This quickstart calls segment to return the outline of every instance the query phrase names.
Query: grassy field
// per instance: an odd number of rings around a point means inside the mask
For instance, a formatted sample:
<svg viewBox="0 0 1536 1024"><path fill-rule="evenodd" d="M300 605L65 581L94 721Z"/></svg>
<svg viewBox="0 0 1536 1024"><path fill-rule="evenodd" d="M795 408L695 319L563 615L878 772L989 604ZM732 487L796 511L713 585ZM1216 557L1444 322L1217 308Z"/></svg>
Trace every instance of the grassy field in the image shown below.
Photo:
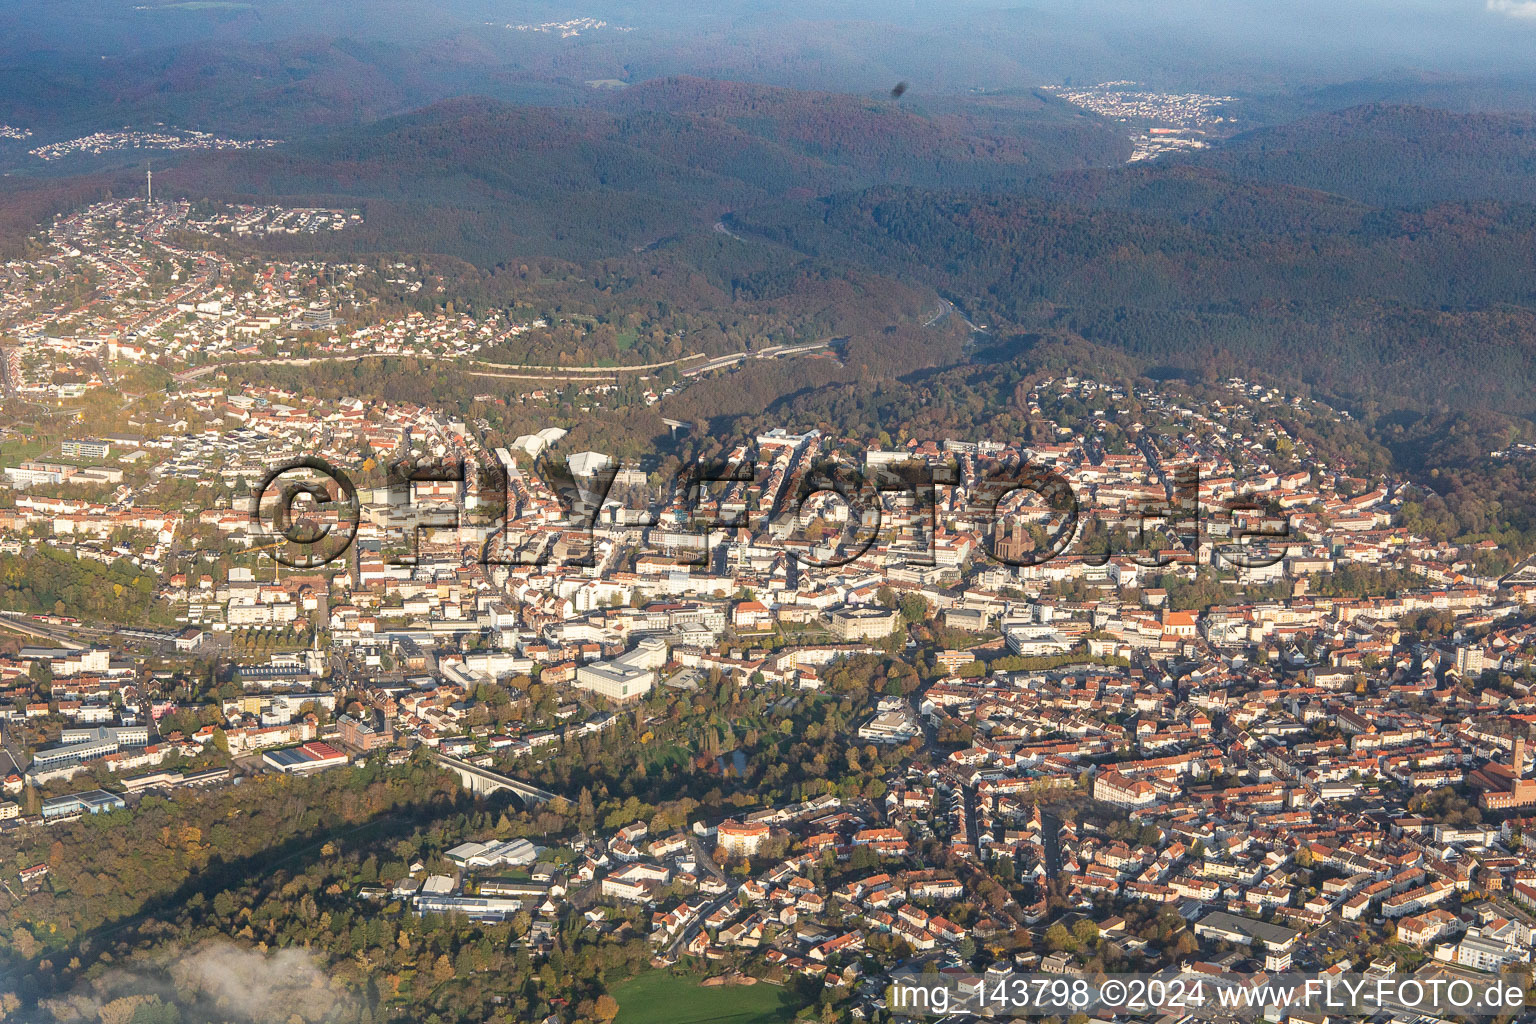
<svg viewBox="0 0 1536 1024"><path fill-rule="evenodd" d="M16 438L0 443L0 460L4 460L6 465L16 465L23 461L36 460L49 450L57 450L56 446L33 441Z"/></svg>
<svg viewBox="0 0 1536 1024"><path fill-rule="evenodd" d="M615 988L611 993L620 1006L615 1024L714 1024L719 1021L734 1024L786 1024L793 1019L798 1007L789 1001L789 994L782 988L772 985L700 987L695 978L673 976L668 971L656 970L642 975Z"/></svg>

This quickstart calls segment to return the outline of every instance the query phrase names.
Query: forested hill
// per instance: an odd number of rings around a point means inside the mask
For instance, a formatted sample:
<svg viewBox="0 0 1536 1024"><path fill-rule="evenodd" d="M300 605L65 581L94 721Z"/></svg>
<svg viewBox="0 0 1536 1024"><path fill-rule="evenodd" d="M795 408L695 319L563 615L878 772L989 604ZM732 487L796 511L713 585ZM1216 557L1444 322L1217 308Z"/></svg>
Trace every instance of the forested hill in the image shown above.
<svg viewBox="0 0 1536 1024"><path fill-rule="evenodd" d="M1182 167L1152 165L1105 184L1090 177L1061 192L1075 203L1015 194L878 189L760 210L732 219L733 228L794 247L817 258L856 261L926 280L983 318L1025 328L1064 328L1156 363L1207 372L1268 373L1313 383L1324 396L1356 406L1494 408L1521 413L1536 411L1530 386L1536 361L1536 207L1496 204L1444 204L1421 210L1382 210L1296 190L1249 184Z"/></svg>
<svg viewBox="0 0 1536 1024"><path fill-rule="evenodd" d="M1283 184L1237 180L1233 175L1203 167L1156 161L1148 161L1110 168L1061 173L1026 185L1018 194L1058 205L1090 210L1121 211L1175 222L1209 231L1308 235L1319 232L1357 230L1373 208L1368 204L1325 191Z"/></svg>
<svg viewBox="0 0 1536 1024"><path fill-rule="evenodd" d="M1124 161L1131 149L1124 135L1102 120L1089 119L1058 101L1025 94L993 99L995 109L970 108L933 114L911 103L833 93L794 90L743 83L682 76L649 81L623 91L611 103L617 112L647 111L705 119L832 165L849 168L874 183L961 186L1005 181L1073 167L1106 166Z"/></svg>
<svg viewBox="0 0 1536 1024"><path fill-rule="evenodd" d="M483 98L459 98L316 140L270 150L202 155L164 173L169 188L205 196L322 197L336 202L378 200L367 227L350 240L375 249L447 251L494 264L507 250L582 258L619 254L687 229L707 228L718 213L790 195L810 196L887 182L927 186L1016 184L1026 178L1118 158L1124 142L1103 123L1077 120L1061 129L1058 110L1040 113L1043 142L1014 130L1002 135L960 116L915 113L890 100L675 79L640 89L608 107L556 108L518 106Z"/></svg>
<svg viewBox="0 0 1536 1024"><path fill-rule="evenodd" d="M1526 114L1460 113L1418 106L1371 104L1319 115L1237 136L1223 145L1185 158L1188 162L1250 180L1294 185L1323 190L1377 205L1419 204L1454 199L1491 199L1536 203L1536 119Z"/></svg>

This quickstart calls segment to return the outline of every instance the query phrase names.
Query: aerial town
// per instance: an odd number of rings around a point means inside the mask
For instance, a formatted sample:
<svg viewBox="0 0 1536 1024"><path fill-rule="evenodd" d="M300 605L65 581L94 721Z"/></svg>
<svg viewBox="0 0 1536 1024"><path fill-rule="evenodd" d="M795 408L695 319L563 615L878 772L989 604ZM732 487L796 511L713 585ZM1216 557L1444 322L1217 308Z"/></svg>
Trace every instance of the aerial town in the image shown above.
<svg viewBox="0 0 1536 1024"><path fill-rule="evenodd" d="M1082 375L1048 377L1022 398L1056 435L1021 446L967 436L878 441L785 425L742 440L714 488L571 446L558 426L487 446L475 425L421 403L233 384L226 372L240 361L384 352L467 358L508 332L542 328L418 314L354 330L356 264L220 257L194 246L194 236L346 231L360 216L342 209L220 208L115 201L57 218L31 259L3 266L6 398L54 409L152 364L175 374L171 390L128 407L132 430L100 432L79 421L57 442L12 432L3 443L0 559L39 551L100 568L101 592L81 604L27 611L19 575L8 576L2 625L17 642L0 659L0 827L20 835L98 814L130 819L151 795L234 786L254 776L357 772L367 765L433 764L478 796L565 809L568 828L546 836L471 835L349 895L369 914L451 915L512 925L533 956L552 951L561 922L580 917L598 934L647 935L658 963L825 984L864 1020L887 1012L889 971L921 964L957 977L988 967L1068 975L1117 970L1490 972L1530 962L1536 942L1536 865L1522 843L1536 809L1530 758L1536 567L1497 565L1493 547L1431 541L1414 487L1327 464L1276 415L1312 401L1234 377L1201 405L1171 387L1133 394ZM816 707L847 705L846 764L868 782L837 784L838 765L768 766L766 791L787 794L725 815L592 813L590 794L560 789L556 764L575 750L664 742L678 709L722 694L752 703L754 730L793 733ZM273 515L289 472L320 501L298 517L338 544L313 559ZM820 480L828 463L868 475L919 470L933 487L877 490L862 506ZM758 771L735 740L712 737L703 770L724 777ZM1012 484L1027 465L1071 489L1075 514ZM863 703L849 701L850 677L882 656L899 661ZM6 865L5 882L27 892L48 884L48 863ZM383 481L387 465L457 469ZM536 402L546 386L513 383L513 400ZM193 666L212 663L215 686L200 685Z"/></svg>
<svg viewBox="0 0 1536 1024"><path fill-rule="evenodd" d="M1147 90L1130 81L1113 81L1085 87L1063 86L1045 86L1040 90L1073 105L1128 126L1132 131L1131 139L1133 147L1129 162L1152 159L1168 153L1207 148L1212 140L1232 134L1236 129L1235 119L1229 108L1237 98L1199 93L1164 93Z"/></svg>
<svg viewBox="0 0 1536 1024"><path fill-rule="evenodd" d="M371 325L340 337L332 331L344 310L358 308L350 292L365 266L305 259L239 267L207 250L179 244L184 237L256 237L340 232L362 220L357 211L243 206L200 211L183 202L158 204L127 227L122 219L136 203L121 201L98 204L77 214L59 218L44 238L44 251L32 258L0 264L0 311L14 338L6 349L5 394L43 402L74 398L112 383L104 367L172 361L183 381L194 380L209 371L208 360L266 355L280 357L363 351L379 355L466 356L532 325L508 324L498 330L460 318L421 324L421 317ZM419 291L425 282L387 276L409 273L405 262L387 266L384 277L409 292ZM58 295L93 287L91 301L54 306ZM99 369L85 377L76 372L83 359ZM301 334L278 337L295 326Z"/></svg>
<svg viewBox="0 0 1536 1024"><path fill-rule="evenodd" d="M610 24L608 21L589 17L580 17L557 22L509 24L505 27L521 32L555 35L562 39L576 38L584 32L590 33L607 29L621 33L634 31L630 27Z"/></svg>
<svg viewBox="0 0 1536 1024"><path fill-rule="evenodd" d="M157 150L161 151L255 149L268 148L279 143L274 139L237 139L203 131L157 126L150 129L124 129L120 131L102 131L37 147L27 152L46 162L80 154L97 155L123 150ZM12 138L24 138L28 135L17 135Z"/></svg>

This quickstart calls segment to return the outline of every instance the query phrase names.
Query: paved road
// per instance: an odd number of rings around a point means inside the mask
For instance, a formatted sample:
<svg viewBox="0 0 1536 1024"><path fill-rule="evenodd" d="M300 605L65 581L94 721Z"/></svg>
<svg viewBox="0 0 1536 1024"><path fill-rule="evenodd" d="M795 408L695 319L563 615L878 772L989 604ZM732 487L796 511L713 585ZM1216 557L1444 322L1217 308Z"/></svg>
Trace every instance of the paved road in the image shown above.
<svg viewBox="0 0 1536 1024"><path fill-rule="evenodd" d="M745 242L747 239L731 231L723 221L717 221L713 226L713 230L716 232L738 241Z"/></svg>
<svg viewBox="0 0 1536 1024"><path fill-rule="evenodd" d="M961 785L960 790L964 811L966 827L972 848L979 856L981 852L977 807L977 801L975 789L971 786Z"/></svg>
<svg viewBox="0 0 1536 1024"><path fill-rule="evenodd" d="M835 339L830 337L803 345L797 346L786 345L776 346L749 353L738 353L715 357L698 366L682 371L681 376L692 377L729 366L744 362L748 359L769 359L796 355L828 347Z"/></svg>
<svg viewBox="0 0 1536 1024"><path fill-rule="evenodd" d="M702 922L720 908L733 900L736 896L734 889L707 905L700 913L695 923L683 929L666 944L662 954L671 958L676 958L681 950L702 927Z"/></svg>
<svg viewBox="0 0 1536 1024"><path fill-rule="evenodd" d="M717 880L725 881L726 877L720 868L704 849L697 836L688 832L687 839L694 854L695 860L701 869L707 872Z"/></svg>
<svg viewBox="0 0 1536 1024"><path fill-rule="evenodd" d="M466 360L451 356L440 356L430 353L409 355L397 353L371 352L302 357L280 357L227 361L207 364L177 373L173 378L179 383L184 383L230 368L244 366L301 366L330 362L356 362L371 359L396 358L414 358L419 360L451 362L458 366L471 366L489 368L485 371L478 370L467 371L476 376L505 376L542 380L558 377L598 380L624 373L652 371L701 358L700 352L661 362L601 367L552 366L536 364L509 364L478 360Z"/></svg>
<svg viewBox="0 0 1536 1024"><path fill-rule="evenodd" d="M1045 857L1045 872L1048 880L1054 880L1061 870L1062 860L1059 838L1060 820L1054 815L1042 812L1041 816L1042 828L1042 841Z"/></svg>
<svg viewBox="0 0 1536 1024"><path fill-rule="evenodd" d="M73 649L80 649L86 646L71 637L73 633L82 633L94 637L106 636L110 630L84 626L71 627L66 631L66 627L52 627L27 619L6 614L0 616L0 627L35 638L45 640L62 647Z"/></svg>

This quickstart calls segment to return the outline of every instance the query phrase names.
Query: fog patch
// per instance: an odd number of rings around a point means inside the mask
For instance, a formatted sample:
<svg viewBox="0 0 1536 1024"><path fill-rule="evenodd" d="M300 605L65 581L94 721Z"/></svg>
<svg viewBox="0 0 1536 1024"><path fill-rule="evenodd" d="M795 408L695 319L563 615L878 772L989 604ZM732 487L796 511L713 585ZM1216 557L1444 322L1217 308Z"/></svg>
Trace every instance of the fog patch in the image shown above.
<svg viewBox="0 0 1536 1024"><path fill-rule="evenodd" d="M301 949L283 949L268 953L223 942L210 942L185 951L159 954L156 965L110 970L90 984L90 992L78 991L42 1003L58 1024L127 1024L135 1018L198 1024L203 1021L233 1021L242 1024L317 1024L356 1016L356 997L326 975L314 956Z"/></svg>

